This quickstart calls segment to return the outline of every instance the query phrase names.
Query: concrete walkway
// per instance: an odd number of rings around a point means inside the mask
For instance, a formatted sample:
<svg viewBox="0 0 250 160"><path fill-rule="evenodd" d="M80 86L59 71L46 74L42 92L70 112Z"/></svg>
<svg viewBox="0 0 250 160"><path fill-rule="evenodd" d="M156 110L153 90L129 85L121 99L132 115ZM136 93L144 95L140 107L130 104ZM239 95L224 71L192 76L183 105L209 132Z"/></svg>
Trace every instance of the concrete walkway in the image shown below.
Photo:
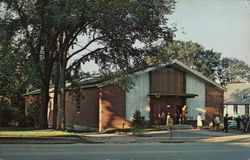
<svg viewBox="0 0 250 160"><path fill-rule="evenodd" d="M84 133L79 135L83 137L83 138L89 141L97 143L175 143L196 142L224 142L239 141L243 143L243 142L250 143L250 134L245 134L241 132L234 130L228 132L230 133L218 132L212 132L208 130L184 129L186 130L173 130L172 135L172 140L170 131L154 131L142 133L138 133L135 135L130 134L132 133L125 135L109 134L89 133Z"/></svg>
<svg viewBox="0 0 250 160"><path fill-rule="evenodd" d="M184 129L186 130L173 130L172 135L172 139L170 131L163 130L161 131L153 131L149 132L139 133L131 134L133 133L128 133L124 135L112 134L103 134L91 132L85 133L79 133L78 136L70 137L0 137L0 144L57 144L61 144L84 143L116 143L120 144L133 143L175 143L198 142L226 142L245 143L249 143L250 147L250 134L243 133L239 131L234 130L230 130L229 133L219 132L212 132L208 130Z"/></svg>

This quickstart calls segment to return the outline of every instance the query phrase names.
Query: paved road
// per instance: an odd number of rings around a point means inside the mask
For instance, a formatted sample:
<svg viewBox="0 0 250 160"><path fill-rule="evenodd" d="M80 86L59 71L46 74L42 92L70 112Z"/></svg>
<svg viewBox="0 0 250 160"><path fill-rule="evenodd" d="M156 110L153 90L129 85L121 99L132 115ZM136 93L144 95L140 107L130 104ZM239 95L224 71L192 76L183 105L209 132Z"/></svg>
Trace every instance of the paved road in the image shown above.
<svg viewBox="0 0 250 160"><path fill-rule="evenodd" d="M0 160L250 160L250 148L249 143L202 143L196 142L198 143L154 143L132 144L69 144L65 145L31 144L0 144Z"/></svg>

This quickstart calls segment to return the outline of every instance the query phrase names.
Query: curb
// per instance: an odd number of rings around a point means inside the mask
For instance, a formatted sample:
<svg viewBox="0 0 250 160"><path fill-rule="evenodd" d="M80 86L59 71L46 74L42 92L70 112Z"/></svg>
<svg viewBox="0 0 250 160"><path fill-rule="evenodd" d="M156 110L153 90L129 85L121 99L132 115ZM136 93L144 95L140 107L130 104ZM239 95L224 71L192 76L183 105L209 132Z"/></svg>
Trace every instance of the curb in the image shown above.
<svg viewBox="0 0 250 160"><path fill-rule="evenodd" d="M0 144L67 144L84 143L94 143L82 137L78 136L73 136L75 137L0 137Z"/></svg>

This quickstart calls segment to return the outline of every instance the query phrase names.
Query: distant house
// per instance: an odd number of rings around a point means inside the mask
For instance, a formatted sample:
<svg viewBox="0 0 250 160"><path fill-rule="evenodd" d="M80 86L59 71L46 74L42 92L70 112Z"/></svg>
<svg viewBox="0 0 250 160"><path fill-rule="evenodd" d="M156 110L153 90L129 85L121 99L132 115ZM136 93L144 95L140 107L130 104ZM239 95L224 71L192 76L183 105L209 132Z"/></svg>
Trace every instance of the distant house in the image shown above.
<svg viewBox="0 0 250 160"><path fill-rule="evenodd" d="M223 115L224 94L225 88L224 88L207 77L178 61L175 60L170 63L160 68L161 69L153 67L131 73L130 75L135 87L126 90L119 86L115 85L103 85L103 82L96 78L90 79L82 82L80 89L82 93L82 96L71 94L68 90L66 97L66 126L69 128L84 130L91 129L99 131L108 128L120 128L129 126L129 122L133 119L133 115L137 109L139 110L145 118L146 121L152 125L160 125L160 114L165 113L165 114L170 113L176 122L176 115L182 111L184 105L187 105L187 119L190 121L194 121L200 112L204 121L207 122L211 121L213 116L218 114ZM31 97L39 95L38 91L25 94L26 104L27 106L31 104L29 100ZM49 125L52 125L53 106L50 105L48 115ZM53 92L49 95L53 98ZM53 104L52 98L50 104Z"/></svg>
<svg viewBox="0 0 250 160"><path fill-rule="evenodd" d="M250 83L237 83L235 84L229 84L226 86L227 90L225 93L224 100L225 98L224 107L224 115L227 114L231 117L237 117L246 114L250 114L249 107L250 109Z"/></svg>

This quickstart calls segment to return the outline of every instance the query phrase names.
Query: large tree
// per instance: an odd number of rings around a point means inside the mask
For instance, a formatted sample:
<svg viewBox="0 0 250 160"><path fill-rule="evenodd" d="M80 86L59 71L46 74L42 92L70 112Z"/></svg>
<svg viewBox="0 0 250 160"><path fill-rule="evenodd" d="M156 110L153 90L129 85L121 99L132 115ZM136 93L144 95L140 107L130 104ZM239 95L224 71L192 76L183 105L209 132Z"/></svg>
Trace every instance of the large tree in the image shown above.
<svg viewBox="0 0 250 160"><path fill-rule="evenodd" d="M195 43L191 41L175 41L160 47L156 47L153 49L153 53L159 52L158 55L151 54L151 55L145 58L145 63L153 64L154 63L165 63L169 61L169 59L176 59L196 70L200 72L211 79L219 81L223 86L227 83L232 83L246 81L248 80L250 71L250 67L245 62L238 59L234 58L221 57L221 53L216 52L212 50L206 50L201 44Z"/></svg>
<svg viewBox="0 0 250 160"><path fill-rule="evenodd" d="M0 102L0 125L8 125L13 120L17 121L21 124L24 124L24 120L20 114L24 114L24 102L22 94L30 89L35 86L39 88L39 84L37 82L37 75L33 72L34 68L31 62L25 54L25 49L17 45L15 39L12 38L15 31L10 32L6 32L6 27L10 27L9 25L5 25L5 23L1 23L0 26L0 60ZM20 115L16 115L17 112Z"/></svg>
<svg viewBox="0 0 250 160"><path fill-rule="evenodd" d="M69 72L81 63L94 58L96 63L100 65L103 74L115 71L123 71L128 70L140 63L142 58L148 53L147 51L152 47L152 43L161 40L166 43L172 40L174 29L169 28L167 25L168 20L167 15L172 13L174 9L174 0L168 0L109 0L105 1L101 0L73 0L69 1L65 0L3 0L2 4L7 11L4 18L10 21L17 21L17 37L20 37L20 42L29 49L30 53L37 65L37 72L39 70L42 87L42 108L41 127L47 128L47 111L49 82L53 65L55 61L58 63L60 76L61 106L61 128L64 128L64 118L65 76L65 72ZM74 62L70 65L67 63L74 58ZM70 51L71 47L75 47L75 51Z"/></svg>
<svg viewBox="0 0 250 160"><path fill-rule="evenodd" d="M147 63L165 63L169 61L169 59L176 59L196 70L200 72L210 78L214 80L216 79L216 74L215 74L220 63L220 58L221 54L213 51L214 50L207 50L200 44L190 41L184 42L186 41L175 41L171 43L169 43L161 47L156 47L153 52L159 52L158 55L154 55L154 56L151 55L147 58L146 59Z"/></svg>
<svg viewBox="0 0 250 160"><path fill-rule="evenodd" d="M50 22L52 22L48 19L49 13L47 7L50 1L42 0L34 1L30 0L26 1L8 0L2 0L1 3L1 19L4 20L5 24L9 26L7 31L14 31L13 37L16 41L16 45L24 49L28 52L25 53L27 57L31 57L35 66L37 72L40 76L40 80L42 95L41 93L42 99L41 97L42 104L41 108L40 125L41 128L47 128L47 110L49 98L48 92L49 88L49 83L51 75L51 72L54 60L54 51L53 51L56 38L53 33L54 29Z"/></svg>
<svg viewBox="0 0 250 160"><path fill-rule="evenodd" d="M250 71L250 66L243 61L240 60L235 58L231 58L223 57L221 60L221 62L218 71L218 78L221 84L224 85L228 83L234 83L238 82L247 81Z"/></svg>

